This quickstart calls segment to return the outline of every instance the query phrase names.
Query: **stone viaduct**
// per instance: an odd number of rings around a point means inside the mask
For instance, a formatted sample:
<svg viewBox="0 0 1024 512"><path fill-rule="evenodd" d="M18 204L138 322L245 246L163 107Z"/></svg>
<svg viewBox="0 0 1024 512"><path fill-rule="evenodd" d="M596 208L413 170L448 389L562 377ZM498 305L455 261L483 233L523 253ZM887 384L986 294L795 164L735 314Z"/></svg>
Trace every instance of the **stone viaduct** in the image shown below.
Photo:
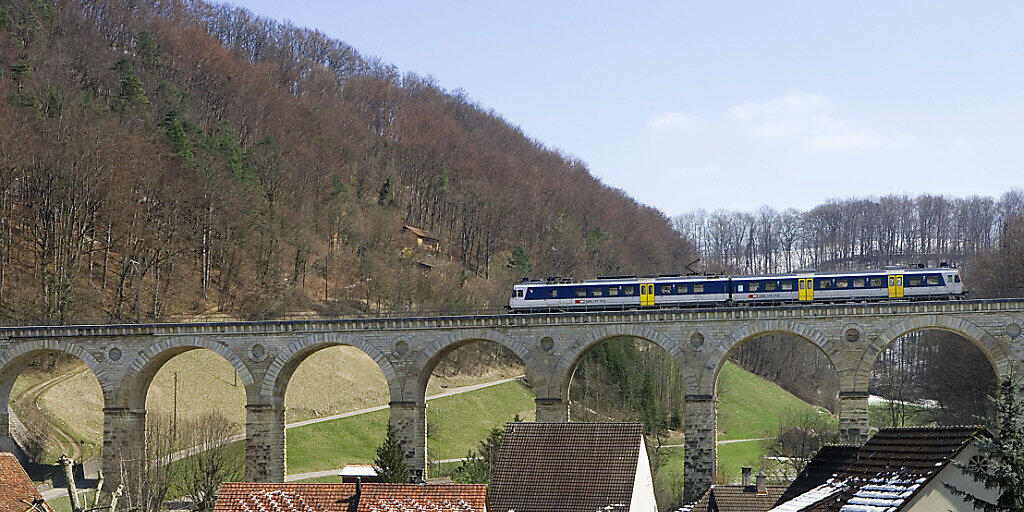
<svg viewBox="0 0 1024 512"><path fill-rule="evenodd" d="M290 378L303 359L323 348L336 345L353 345L375 359L387 380L390 393L390 421L404 444L409 465L418 470L425 470L425 387L435 365L452 350L475 341L492 341L507 347L523 361L528 382L536 394L537 421L568 421L568 386L576 364L587 350L602 341L618 337L637 337L660 346L677 361L687 386L685 417L685 487L687 496L698 496L713 480L716 464L715 387L718 371L734 347L765 333L789 333L817 346L829 358L840 382L839 421L843 440L863 443L868 431L868 380L875 358L889 343L909 332L926 329L952 331L980 348L999 375L1024 358L1024 300L1002 299L935 302L894 302L594 312L402 318L120 325L87 325L0 328L0 398L6 405L15 379L34 357L51 350L73 355L88 365L101 384L104 402L103 464L108 481L116 481L126 460L138 460L144 437L147 390L155 374L171 357L192 349L205 348L222 355L234 368L246 389L246 479L254 481L282 481L286 473L285 450L284 396ZM10 437L8 407L0 413L0 437Z"/></svg>

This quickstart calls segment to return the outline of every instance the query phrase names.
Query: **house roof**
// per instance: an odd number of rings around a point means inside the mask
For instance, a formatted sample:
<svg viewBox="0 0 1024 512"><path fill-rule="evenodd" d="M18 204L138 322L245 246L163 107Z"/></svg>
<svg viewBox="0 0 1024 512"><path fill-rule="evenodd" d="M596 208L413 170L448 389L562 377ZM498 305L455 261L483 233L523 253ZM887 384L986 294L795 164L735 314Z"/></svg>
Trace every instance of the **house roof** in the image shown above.
<svg viewBox="0 0 1024 512"><path fill-rule="evenodd" d="M757 494L755 485L713 485L701 498L694 503L676 511L697 512L707 512L713 510L720 512L764 512L772 508L787 487L783 485L767 485L765 494Z"/></svg>
<svg viewBox="0 0 1024 512"><path fill-rule="evenodd" d="M482 512L486 510L486 485L476 484L421 485L413 484L375 483L360 484L357 496L357 484L337 483L264 483L231 482L221 485L213 512L249 512L270 510L280 512L415 512L427 511L450 512Z"/></svg>
<svg viewBox="0 0 1024 512"><path fill-rule="evenodd" d="M778 499L776 505L789 501L819 486L844 469L858 454L860 447L856 445L827 445L822 447Z"/></svg>
<svg viewBox="0 0 1024 512"><path fill-rule="evenodd" d="M18 460L13 454L6 452L0 452L0 512L24 512L33 508L33 503L42 498Z"/></svg>
<svg viewBox="0 0 1024 512"><path fill-rule="evenodd" d="M978 435L989 435L984 428L975 426L888 428L881 430L844 462L838 460L843 453L826 451L818 463L812 462L816 466L812 474L805 469L794 483L801 482L801 487L806 490L787 500L780 500L772 510L778 512L819 511L897 512L921 489L944 468ZM824 476L828 467L837 467L832 475ZM787 491L786 496L794 494Z"/></svg>
<svg viewBox="0 0 1024 512"><path fill-rule="evenodd" d="M408 225L404 225L403 228L408 230L418 237L423 238L440 241L437 237L428 231L420 228Z"/></svg>
<svg viewBox="0 0 1024 512"><path fill-rule="evenodd" d="M631 501L642 439L642 425L638 423L508 423L505 431L489 489L488 506L492 511L541 512L551 511L568 512L592 512L610 507L616 510L628 511Z"/></svg>

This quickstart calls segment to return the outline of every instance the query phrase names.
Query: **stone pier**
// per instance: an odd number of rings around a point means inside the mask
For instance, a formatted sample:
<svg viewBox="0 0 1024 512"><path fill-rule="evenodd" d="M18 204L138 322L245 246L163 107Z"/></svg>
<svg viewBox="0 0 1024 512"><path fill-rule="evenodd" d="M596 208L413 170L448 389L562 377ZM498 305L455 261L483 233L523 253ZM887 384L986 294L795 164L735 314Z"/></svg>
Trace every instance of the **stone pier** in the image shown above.
<svg viewBox="0 0 1024 512"><path fill-rule="evenodd" d="M426 477L426 423L425 412L426 408L423 403L411 402L398 402L394 401L389 403L390 413L390 425L403 449L406 464L410 472L410 479L415 480Z"/></svg>
<svg viewBox="0 0 1024 512"><path fill-rule="evenodd" d="M245 469L245 480L253 482L283 482L286 470L286 458L287 454L285 428L285 409L282 405L268 404L248 404L246 408Z"/></svg>
<svg viewBox="0 0 1024 512"><path fill-rule="evenodd" d="M869 392L865 391L844 391L839 393L839 426L840 442L846 444L862 444L867 441L869 432Z"/></svg>
<svg viewBox="0 0 1024 512"><path fill-rule="evenodd" d="M717 438L716 401L712 395L691 395L686 397L684 423L685 444L684 451L684 502L691 502L700 497L714 481L717 461Z"/></svg>

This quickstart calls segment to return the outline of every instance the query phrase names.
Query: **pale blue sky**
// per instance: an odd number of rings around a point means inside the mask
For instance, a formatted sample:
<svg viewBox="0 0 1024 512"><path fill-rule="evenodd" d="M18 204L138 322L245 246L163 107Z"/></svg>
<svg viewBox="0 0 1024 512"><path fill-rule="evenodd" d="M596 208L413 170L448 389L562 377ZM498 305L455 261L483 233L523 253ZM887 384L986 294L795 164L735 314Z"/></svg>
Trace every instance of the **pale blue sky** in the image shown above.
<svg viewBox="0 0 1024 512"><path fill-rule="evenodd" d="M433 76L446 89L462 88L478 103L494 110L538 140L582 159L600 179L671 215L697 208L810 207L830 197L882 195L890 192L998 195L1022 184L1024 100L1024 3L952 2L750 2L593 2L369 1L365 2L234 0L260 14L315 28L408 71Z"/></svg>

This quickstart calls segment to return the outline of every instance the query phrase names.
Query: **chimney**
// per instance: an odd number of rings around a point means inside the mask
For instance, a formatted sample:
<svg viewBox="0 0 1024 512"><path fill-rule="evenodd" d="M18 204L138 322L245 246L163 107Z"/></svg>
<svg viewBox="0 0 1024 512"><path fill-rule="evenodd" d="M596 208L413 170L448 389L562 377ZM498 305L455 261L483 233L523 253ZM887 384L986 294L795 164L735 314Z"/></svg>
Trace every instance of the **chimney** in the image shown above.
<svg viewBox="0 0 1024 512"><path fill-rule="evenodd" d="M742 481L742 486L748 486L752 485L751 477L752 473L752 467L741 467Z"/></svg>
<svg viewBox="0 0 1024 512"><path fill-rule="evenodd" d="M766 481L767 479L763 472L763 467L756 477L756 493L759 495L767 495L767 486Z"/></svg>

